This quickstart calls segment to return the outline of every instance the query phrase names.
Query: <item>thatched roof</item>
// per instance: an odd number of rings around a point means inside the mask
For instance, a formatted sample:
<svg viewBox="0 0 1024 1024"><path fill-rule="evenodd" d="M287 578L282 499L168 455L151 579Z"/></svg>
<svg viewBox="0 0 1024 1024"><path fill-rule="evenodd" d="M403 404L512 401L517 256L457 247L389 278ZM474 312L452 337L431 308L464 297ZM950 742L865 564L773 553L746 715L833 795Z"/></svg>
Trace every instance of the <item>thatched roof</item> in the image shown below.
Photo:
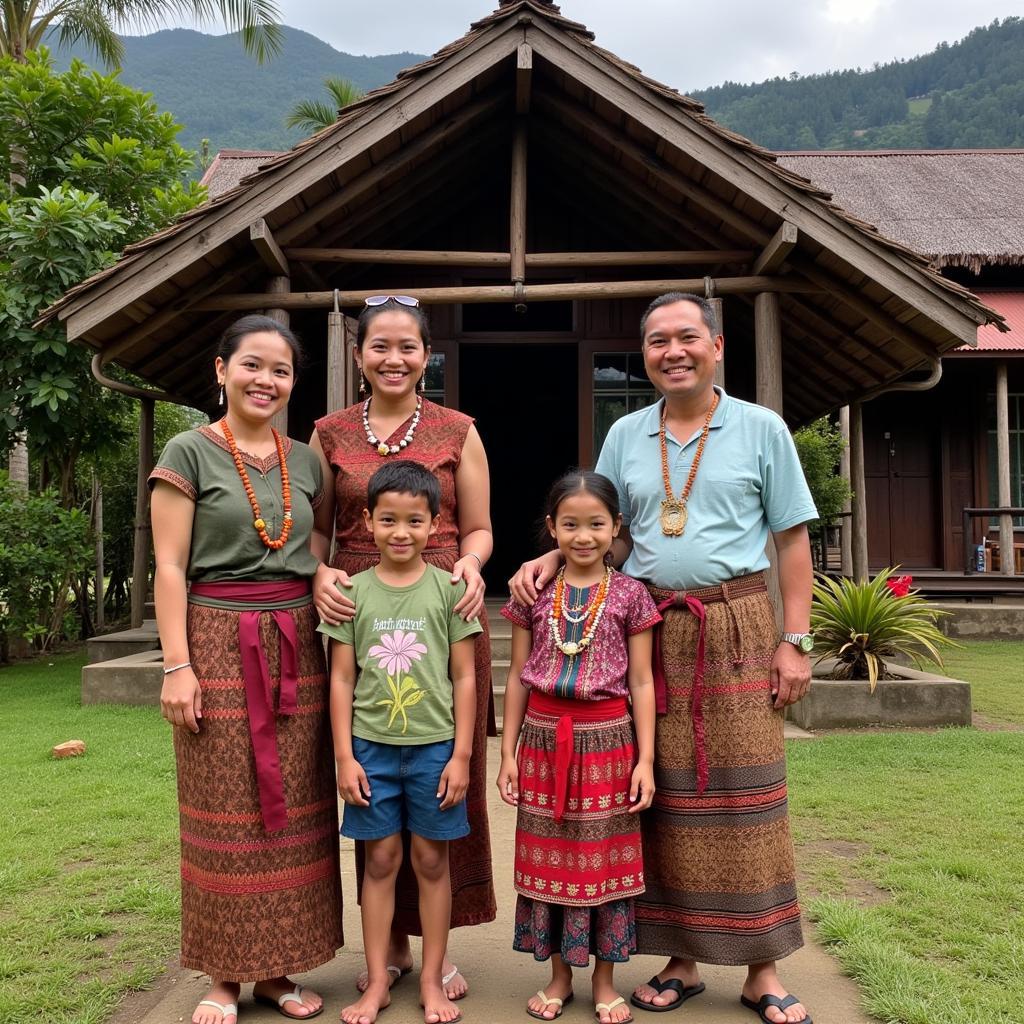
<svg viewBox="0 0 1024 1024"><path fill-rule="evenodd" d="M676 249L769 252L785 230L799 233L775 273L789 277L779 300L794 372L786 375L787 404L807 415L860 396L968 340L973 343L978 325L1002 319L901 241L887 238L771 153L715 123L701 106L596 45L590 31L539 0L514 0L472 25L467 34L343 111L335 123L281 155L253 158L258 168L167 229L127 249L118 263L71 290L42 315L67 321L69 337L83 341L152 383L188 396L218 319L208 313L242 307L218 304L219 297L264 292L268 271L252 246L251 231L258 226L288 252L322 245L372 249L472 249L473 237L454 242L443 234L452 223L471 226L479 216L507 221L508 187L492 171L508 167L517 109L517 53L532 61L529 126L532 179L619 242L618 250ZM313 260L312 296L348 288L357 271ZM730 276L712 263L690 275ZM371 268L363 274L377 288L381 274ZM534 220L532 230L539 235L547 225ZM418 215L400 215L416 202Z"/></svg>
<svg viewBox="0 0 1024 1024"><path fill-rule="evenodd" d="M832 193L834 201L876 226L881 233L928 256L936 267L966 267L977 275L984 266L1024 265L1024 150L941 150L937 151L822 151L778 154L779 163Z"/></svg>
<svg viewBox="0 0 1024 1024"><path fill-rule="evenodd" d="M208 198L215 198L235 188L242 179L254 173L263 165L280 156L281 151L257 150L227 149L219 151L203 175L200 183L207 188Z"/></svg>

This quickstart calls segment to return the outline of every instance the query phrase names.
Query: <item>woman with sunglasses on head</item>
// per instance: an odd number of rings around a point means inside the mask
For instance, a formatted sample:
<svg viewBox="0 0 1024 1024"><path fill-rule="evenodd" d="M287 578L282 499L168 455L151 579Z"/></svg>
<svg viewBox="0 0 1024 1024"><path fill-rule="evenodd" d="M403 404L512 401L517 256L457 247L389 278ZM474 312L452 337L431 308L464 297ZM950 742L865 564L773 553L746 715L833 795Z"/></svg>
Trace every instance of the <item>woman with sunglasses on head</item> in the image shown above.
<svg viewBox="0 0 1024 1024"><path fill-rule="evenodd" d="M487 460L481 439L469 417L423 398L430 342L428 319L415 298L406 295L371 296L359 316L355 357L360 375L360 402L317 421L310 445L320 456L325 479L334 481L316 515L314 551L327 563L332 537L335 549L329 564L321 566L314 583L314 600L321 617L331 625L352 618L354 605L344 592L351 576L376 564L380 555L363 522L368 479L389 458L415 459L437 476L442 492L440 525L422 554L426 561L450 573L453 585L464 579L468 589L454 610L465 619L479 618L484 628L475 645L477 712L467 805L471 834L450 844L453 928L492 921L496 916L486 804L486 736L493 717L489 636L484 605L484 582L480 571L492 552ZM422 934L418 911L416 881L405 857L399 878L388 970L392 985L413 967L409 936ZM467 983L446 954L442 980L448 999L460 999L467 993ZM357 843L357 872L361 881L363 869L361 845ZM361 991L367 984L365 972L356 981Z"/></svg>
<svg viewBox="0 0 1024 1024"><path fill-rule="evenodd" d="M181 835L181 966L209 974L213 984L192 1015L192 1024L236 1024L240 983L255 982L253 997L296 1021L321 1015L324 1001L287 977L330 961L343 942L336 799L326 669L310 582L319 565L310 548L314 509L325 491L319 458L305 445L278 435L272 417L287 406L302 354L294 334L267 317L252 315L234 322L222 335L214 364L219 392L219 416L212 424L179 434L167 444L151 476L156 612L164 663L161 708L174 729Z"/></svg>

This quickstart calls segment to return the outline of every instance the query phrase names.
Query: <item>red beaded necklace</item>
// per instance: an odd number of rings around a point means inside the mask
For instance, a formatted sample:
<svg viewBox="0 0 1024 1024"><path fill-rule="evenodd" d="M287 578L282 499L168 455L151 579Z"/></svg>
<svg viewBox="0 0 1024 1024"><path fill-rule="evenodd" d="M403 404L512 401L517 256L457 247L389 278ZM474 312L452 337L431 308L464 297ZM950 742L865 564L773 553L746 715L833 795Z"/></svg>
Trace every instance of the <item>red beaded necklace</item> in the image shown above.
<svg viewBox="0 0 1024 1024"><path fill-rule="evenodd" d="M282 530L278 539L271 539L266 531L266 523L262 516L261 510L237 444L225 417L219 423L255 517L253 525L264 545L269 549L278 550L285 546L293 525L290 481L285 456L283 440L276 429L271 428L278 455L282 484L282 496L284 509Z"/></svg>

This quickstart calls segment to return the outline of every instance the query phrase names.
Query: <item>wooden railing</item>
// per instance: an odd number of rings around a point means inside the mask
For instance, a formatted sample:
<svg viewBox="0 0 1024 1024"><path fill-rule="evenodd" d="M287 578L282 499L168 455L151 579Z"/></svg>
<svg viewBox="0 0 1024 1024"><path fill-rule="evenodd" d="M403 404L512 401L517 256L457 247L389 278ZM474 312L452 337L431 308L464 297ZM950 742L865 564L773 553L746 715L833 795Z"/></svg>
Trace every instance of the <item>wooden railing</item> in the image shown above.
<svg viewBox="0 0 1024 1024"><path fill-rule="evenodd" d="M973 542L971 523L972 518L997 515L1024 516L1024 507L994 507L980 508L964 507L963 512L963 527L964 567L965 575L971 575L976 572L975 559L975 550L976 546ZM1009 574L1013 574L1013 564L1014 552L1008 552L1011 569ZM1008 555L1002 551L999 556L1004 560Z"/></svg>

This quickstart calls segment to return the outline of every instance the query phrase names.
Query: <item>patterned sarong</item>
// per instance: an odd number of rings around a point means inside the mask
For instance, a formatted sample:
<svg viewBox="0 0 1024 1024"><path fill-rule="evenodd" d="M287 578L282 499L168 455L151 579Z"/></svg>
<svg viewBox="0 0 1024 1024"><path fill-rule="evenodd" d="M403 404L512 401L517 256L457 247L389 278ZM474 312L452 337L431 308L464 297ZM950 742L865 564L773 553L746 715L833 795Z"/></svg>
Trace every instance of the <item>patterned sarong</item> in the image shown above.
<svg viewBox="0 0 1024 1024"><path fill-rule="evenodd" d="M778 637L774 612L765 592L748 593L744 596L703 600L704 636L702 691L693 702L701 617L683 600L674 600L663 612L661 646L666 679L667 713L658 716L655 752L656 792L653 807L642 816L647 891L636 902L639 953L690 958L704 963L742 965L784 958L803 944L788 816L782 714L772 707L769 672ZM706 786L699 787L699 749L702 745L706 762ZM672 593L651 587L652 596L661 605ZM695 720L704 741L695 743Z"/></svg>
<svg viewBox="0 0 1024 1024"><path fill-rule="evenodd" d="M200 733L175 728L182 858L182 966L220 978L246 982L309 970L332 959L343 942L336 790L323 648L315 631L319 619L307 596L305 605L260 614L256 624L270 691L260 696L263 724L269 709L273 743L276 747L276 782L283 798L285 828L268 832L254 752L240 638L244 601L231 608L189 603L187 625L190 659L201 686L203 703ZM296 664L294 710L281 694L281 616L294 624Z"/></svg>
<svg viewBox="0 0 1024 1024"><path fill-rule="evenodd" d="M568 906L592 906L638 894L644 891L644 869L637 816L628 814L630 782L635 761L633 729L625 698L588 702L559 698L531 691L517 754L520 796L517 821L514 886L517 892L530 898Z"/></svg>

